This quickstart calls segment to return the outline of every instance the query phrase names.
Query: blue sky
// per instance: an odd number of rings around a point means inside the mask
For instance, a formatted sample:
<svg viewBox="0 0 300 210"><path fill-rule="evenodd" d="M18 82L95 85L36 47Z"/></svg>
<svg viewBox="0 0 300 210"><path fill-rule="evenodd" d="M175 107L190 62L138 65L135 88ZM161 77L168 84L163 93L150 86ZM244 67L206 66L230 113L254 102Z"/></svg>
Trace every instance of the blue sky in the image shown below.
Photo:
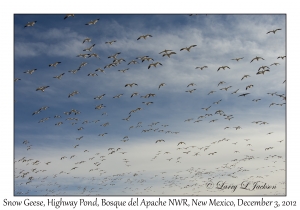
<svg viewBox="0 0 300 210"><path fill-rule="evenodd" d="M14 14L14 78L22 79L14 83L14 152L15 164L14 195L24 192L28 195L185 195L285 195L285 162L286 102L281 96L286 94L286 60L277 58L286 54L286 15L192 15L186 14L174 15L126 15L80 14L64 19L65 14L47 15ZM277 186L277 190L256 191L207 189L205 185L209 180L215 183L219 181L236 184L246 181L253 182L258 181ZM103 68L114 61L109 56L119 52L117 59L124 58L119 64L110 68ZM147 69L151 61L136 59L141 56L148 56L161 65ZM169 58L158 53L166 49L176 52ZM256 74L261 66L268 66L270 70L263 75ZM100 57L83 58L76 55L94 53ZM88 62L75 74L68 72L78 68L82 62ZM79 110L80 114L64 115L72 109ZM148 39L136 40L140 35L152 34ZM24 28L25 23L37 20L34 26ZM34 112L46 106L50 107L33 116ZM100 19L95 25L84 25L90 21ZM35 90L42 86L49 86L44 92ZM104 69L106 73L94 72L98 67ZM32 69L37 69L32 75L23 73ZM93 98L102 94L106 94L100 101ZM194 45L190 52L180 49ZM99 110L94 108L101 103L106 107ZM154 97L145 98L141 97L153 92ZM251 61L256 55L265 59ZM58 61L62 62L55 67L48 66ZM220 66L230 66L224 70L217 71ZM94 44L94 48L89 52L84 50ZM266 32L281 28L275 34ZM86 76L90 73L98 73L96 77ZM76 95L68 97L73 91L80 91ZM82 42L87 37L91 38L91 42ZM136 107L142 110L130 114ZM226 115L215 114L220 109ZM132 83L139 85L131 87L124 86ZM256 121L268 122L266 124L252 123ZM52 78L64 73L61 79ZM116 39L112 45L104 43ZM134 59L138 64L127 64ZM134 92L138 92L138 96L130 97ZM195 67L209 66L201 70ZM119 98L112 98L119 94L124 94ZM142 102L154 102L147 106ZM38 121L50 117L44 123ZM124 73L117 70L130 69ZM242 93L251 93L243 98ZM197 85L187 87L191 82ZM67 120L67 118L77 118L78 120ZM129 140L123 143L125 135ZM243 58L237 62L233 58ZM161 83L167 84L158 89ZM246 91L248 84L253 86ZM241 80L244 75L251 76ZM62 118L53 118L58 114ZM108 122L109 126L100 126ZM200 118L206 114L213 115ZM218 85L222 80L226 83ZM40 171L34 173L33 168ZM186 91L196 89L191 93ZM130 116L129 120L122 120ZM39 164L32 164L38 160ZM63 122L60 126L54 125ZM26 139L29 143L23 144Z"/></svg>

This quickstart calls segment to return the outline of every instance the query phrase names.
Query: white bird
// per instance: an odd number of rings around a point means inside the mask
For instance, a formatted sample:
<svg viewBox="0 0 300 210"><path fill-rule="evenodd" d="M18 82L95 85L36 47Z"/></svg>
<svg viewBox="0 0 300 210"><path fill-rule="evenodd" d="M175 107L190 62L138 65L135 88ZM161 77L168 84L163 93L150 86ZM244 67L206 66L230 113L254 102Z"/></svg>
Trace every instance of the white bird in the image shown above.
<svg viewBox="0 0 300 210"><path fill-rule="evenodd" d="M174 52L169 52L171 53L166 53L162 55L162 57L167 56L170 58L170 56L173 54L177 54Z"/></svg>
<svg viewBox="0 0 300 210"><path fill-rule="evenodd" d="M38 69L31 69L33 70L28 70L23 73L32 74L33 74L35 70L36 71Z"/></svg>
<svg viewBox="0 0 300 210"><path fill-rule="evenodd" d="M160 54L164 53L165 54L169 52L167 51L174 51L172 50L168 50L166 49L162 51L158 54Z"/></svg>
<svg viewBox="0 0 300 210"><path fill-rule="evenodd" d="M121 70L117 70L119 71L123 73L124 73L128 70L130 69L128 68Z"/></svg>
<svg viewBox="0 0 300 210"><path fill-rule="evenodd" d="M136 64L138 63L138 62L134 60L133 60L129 62L128 65L133 64L131 63Z"/></svg>
<svg viewBox="0 0 300 210"><path fill-rule="evenodd" d="M257 60L261 59L264 60L264 58L256 56L256 57L252 59L250 63L255 60L259 61Z"/></svg>
<svg viewBox="0 0 300 210"><path fill-rule="evenodd" d="M270 31L269 31L265 34L272 33L272 31L274 35L276 31L281 30L283 29L275 29Z"/></svg>
<svg viewBox="0 0 300 210"><path fill-rule="evenodd" d="M198 69L203 70L205 68L209 68L207 66L203 66L201 67L197 67L194 69Z"/></svg>
<svg viewBox="0 0 300 210"><path fill-rule="evenodd" d="M160 88L161 87L167 85L165 83L161 83L158 88L159 90Z"/></svg>
<svg viewBox="0 0 300 210"><path fill-rule="evenodd" d="M151 66L157 67L155 66L159 65L157 64L162 65L160 62L155 62L157 63L151 63L148 67L149 70Z"/></svg>
<svg viewBox="0 0 300 210"><path fill-rule="evenodd" d="M54 78L61 79L62 77L65 73L63 73L59 75L52 78Z"/></svg>
<svg viewBox="0 0 300 210"><path fill-rule="evenodd" d="M278 56L277 59L281 58L282 59L286 58L286 56Z"/></svg>
<svg viewBox="0 0 300 210"><path fill-rule="evenodd" d="M32 21L34 22L28 22L24 27L24 28L27 27L34 26L37 21Z"/></svg>
<svg viewBox="0 0 300 210"><path fill-rule="evenodd" d="M112 43L116 42L116 40L111 40L113 41L105 42L105 44L109 44L112 45Z"/></svg>
<svg viewBox="0 0 300 210"><path fill-rule="evenodd" d="M87 39L86 37L83 41L83 43L87 42L91 42L91 39L87 37Z"/></svg>
<svg viewBox="0 0 300 210"><path fill-rule="evenodd" d="M36 90L36 91L41 90L43 92L44 92L46 88L50 87L51 86L40 86L42 87L38 87Z"/></svg>
<svg viewBox="0 0 300 210"><path fill-rule="evenodd" d="M88 48L87 48L82 51L91 51L92 49L95 45L94 43L93 45Z"/></svg>
<svg viewBox="0 0 300 210"><path fill-rule="evenodd" d="M110 56L107 57L109 58L113 58L115 61L117 56L118 55L122 53L120 52L118 52Z"/></svg>
<svg viewBox="0 0 300 210"><path fill-rule="evenodd" d="M51 67L56 67L57 65L61 63L62 62L54 62L56 63L49 64L49 67L53 66Z"/></svg>
<svg viewBox="0 0 300 210"><path fill-rule="evenodd" d="M191 45L191 46L179 49L181 50L179 51L186 50L189 52L191 51L189 50L193 47L196 47L198 45Z"/></svg>
<svg viewBox="0 0 300 210"><path fill-rule="evenodd" d="M141 102L147 105L154 103L152 102Z"/></svg>
<svg viewBox="0 0 300 210"><path fill-rule="evenodd" d="M234 60L238 61L244 58L245 57L240 57L242 58L236 58L230 60Z"/></svg>
<svg viewBox="0 0 300 210"><path fill-rule="evenodd" d="M76 15L72 14L68 14L63 18L66 19L70 17L74 17Z"/></svg>
<svg viewBox="0 0 300 210"><path fill-rule="evenodd" d="M133 83L129 84L125 84L125 88L126 87L128 86L133 87L133 85L139 86L137 85L139 84Z"/></svg>
<svg viewBox="0 0 300 210"><path fill-rule="evenodd" d="M184 91L187 92L191 93L197 89L194 89L190 90Z"/></svg>
<svg viewBox="0 0 300 210"><path fill-rule="evenodd" d="M99 105L98 105L94 108L97 109L101 109L105 107L107 107L102 104Z"/></svg>
<svg viewBox="0 0 300 210"><path fill-rule="evenodd" d="M95 24L100 20L98 19L94 20L92 20L89 22L84 25L94 25Z"/></svg>
<svg viewBox="0 0 300 210"><path fill-rule="evenodd" d="M250 75L245 75L240 79L243 80L245 78L250 77Z"/></svg>
<svg viewBox="0 0 300 210"><path fill-rule="evenodd" d="M141 39L142 38L146 39L148 37L152 37L152 35L148 34L144 35L142 35L137 38L137 40Z"/></svg>
<svg viewBox="0 0 300 210"><path fill-rule="evenodd" d="M98 74L94 73L90 73L86 76L98 76Z"/></svg>
<svg viewBox="0 0 300 210"><path fill-rule="evenodd" d="M114 98L119 98L124 94L119 94L113 97Z"/></svg>
<svg viewBox="0 0 300 210"><path fill-rule="evenodd" d="M218 71L222 68L224 71L226 68L230 69L230 67L226 66L223 66L219 67L217 71Z"/></svg>
<svg viewBox="0 0 300 210"><path fill-rule="evenodd" d="M197 85L195 83L191 83L187 85L187 87Z"/></svg>

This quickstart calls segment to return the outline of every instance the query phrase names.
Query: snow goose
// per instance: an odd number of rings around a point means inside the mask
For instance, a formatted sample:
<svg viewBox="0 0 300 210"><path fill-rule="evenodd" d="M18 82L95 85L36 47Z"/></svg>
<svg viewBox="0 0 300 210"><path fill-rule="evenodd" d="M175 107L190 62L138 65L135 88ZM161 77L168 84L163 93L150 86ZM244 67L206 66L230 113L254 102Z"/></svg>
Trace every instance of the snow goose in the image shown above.
<svg viewBox="0 0 300 210"><path fill-rule="evenodd" d="M281 58L282 59L286 58L286 56L278 56L277 59Z"/></svg>
<svg viewBox="0 0 300 210"><path fill-rule="evenodd" d="M281 64L278 63L274 63L269 66L275 65L276 65L276 66Z"/></svg>
<svg viewBox="0 0 300 210"><path fill-rule="evenodd" d="M223 81L221 81L218 83L218 87L220 84L225 84L227 82Z"/></svg>
<svg viewBox="0 0 300 210"><path fill-rule="evenodd" d="M265 70L258 71L256 74L258 75L261 74L265 75L263 74L267 71L271 71L267 69Z"/></svg>
<svg viewBox="0 0 300 210"><path fill-rule="evenodd" d="M186 50L189 52L191 51L189 50L193 47L196 47L198 45L191 45L191 46L179 49L181 50L179 51Z"/></svg>
<svg viewBox="0 0 300 210"><path fill-rule="evenodd" d="M56 63L49 64L49 67L53 66L51 67L56 67L57 65L61 63L62 62L54 62Z"/></svg>
<svg viewBox="0 0 300 210"><path fill-rule="evenodd" d="M156 67L158 64L162 66L163 65L159 62L155 62L157 63L151 63L148 67L149 70L151 66L152 66Z"/></svg>
<svg viewBox="0 0 300 210"><path fill-rule="evenodd" d="M131 95L131 99L133 96L137 96L138 94L139 93L135 92Z"/></svg>
<svg viewBox="0 0 300 210"><path fill-rule="evenodd" d="M109 58L113 58L115 61L117 56L118 55L122 53L120 52L118 52L110 56L107 57Z"/></svg>
<svg viewBox="0 0 300 210"><path fill-rule="evenodd" d="M143 63L146 59L149 63L150 60L154 61L154 59L148 56L143 58L142 57L142 61Z"/></svg>
<svg viewBox="0 0 300 210"><path fill-rule="evenodd" d="M94 71L99 71L103 73L105 73L105 70L100 68L98 68Z"/></svg>
<svg viewBox="0 0 300 210"><path fill-rule="evenodd" d="M145 105L149 105L154 103L152 102L141 102L144 103Z"/></svg>
<svg viewBox="0 0 300 210"><path fill-rule="evenodd" d="M191 93L197 89L194 89L190 90L184 91L187 92Z"/></svg>
<svg viewBox="0 0 300 210"><path fill-rule="evenodd" d="M89 59L90 57L94 57L100 59L99 55L95 53L91 53L93 54L88 54Z"/></svg>
<svg viewBox="0 0 300 210"><path fill-rule="evenodd" d="M128 68L121 70L117 70L119 71L123 73L124 73L128 70L130 69Z"/></svg>
<svg viewBox="0 0 300 210"><path fill-rule="evenodd" d="M84 25L92 25L96 24L99 20L99 17L98 19L92 20L89 22Z"/></svg>
<svg viewBox="0 0 300 210"><path fill-rule="evenodd" d="M105 42L105 44L109 44L112 45L112 43L116 42L116 40L111 40L113 41Z"/></svg>
<svg viewBox="0 0 300 210"><path fill-rule="evenodd" d="M138 62L134 60L133 60L129 62L128 65L133 64L137 64Z"/></svg>
<svg viewBox="0 0 300 210"><path fill-rule="evenodd" d="M142 35L137 38L137 40L142 39L140 38L146 39L148 37L152 37L152 35L148 34L144 35Z"/></svg>
<svg viewBox="0 0 300 210"><path fill-rule="evenodd" d="M31 69L33 70L28 70L23 73L32 74L33 74L35 70L36 71L38 69Z"/></svg>
<svg viewBox="0 0 300 210"><path fill-rule="evenodd" d="M124 94L119 94L113 97L114 98L119 98Z"/></svg>
<svg viewBox="0 0 300 210"><path fill-rule="evenodd" d="M207 66L203 66L201 67L197 67L194 69L198 69L203 70L205 68L209 68Z"/></svg>
<svg viewBox="0 0 300 210"><path fill-rule="evenodd" d="M91 39L87 37L87 39L86 37L83 41L83 43L87 42L91 42Z"/></svg>
<svg viewBox="0 0 300 210"><path fill-rule="evenodd" d="M241 93L238 97L242 96L246 97L245 96L251 93L244 93L242 95Z"/></svg>
<svg viewBox="0 0 300 210"><path fill-rule="evenodd" d="M99 105L98 105L94 108L97 109L101 109L105 107L107 107L102 104Z"/></svg>
<svg viewBox="0 0 300 210"><path fill-rule="evenodd" d="M94 76L92 77L97 76L99 75L95 73L90 73L86 76Z"/></svg>
<svg viewBox="0 0 300 210"><path fill-rule="evenodd" d="M94 43L93 45L88 48L87 48L82 51L91 51L92 49L95 45Z"/></svg>
<svg viewBox="0 0 300 210"><path fill-rule="evenodd" d="M137 85L139 84L133 83L129 84L125 84L125 88L126 87L128 86L133 87L133 85L139 86Z"/></svg>
<svg viewBox="0 0 300 210"><path fill-rule="evenodd" d="M54 78L61 79L62 77L65 73L63 73L59 75L52 78Z"/></svg>
<svg viewBox="0 0 300 210"><path fill-rule="evenodd" d="M76 15L72 14L68 14L63 18L66 19L70 17L74 17Z"/></svg>
<svg viewBox="0 0 300 210"><path fill-rule="evenodd" d="M224 71L226 68L230 69L230 67L226 66L223 66L219 67L217 71L218 71L222 68Z"/></svg>
<svg viewBox="0 0 300 210"><path fill-rule="evenodd" d="M162 55L162 57L167 56L170 58L170 56L173 54L177 54L174 52L169 52L171 53L166 53Z"/></svg>
<svg viewBox="0 0 300 210"><path fill-rule="evenodd" d="M158 88L159 90L160 88L161 87L167 85L165 83L161 83Z"/></svg>
<svg viewBox="0 0 300 210"><path fill-rule="evenodd" d="M261 69L265 70L265 68L269 68L268 69L270 68L267 66L263 66L259 67L258 71Z"/></svg>
<svg viewBox="0 0 300 210"><path fill-rule="evenodd" d="M234 60L238 61L244 58L245 57L240 57L242 58L236 58L230 60Z"/></svg>
<svg viewBox="0 0 300 210"><path fill-rule="evenodd" d="M251 60L250 63L254 61L255 60L259 61L257 60L261 59L264 60L264 58L256 56L256 57Z"/></svg>
<svg viewBox="0 0 300 210"><path fill-rule="evenodd" d="M90 56L90 54L80 54L75 57L81 57L86 58Z"/></svg>
<svg viewBox="0 0 300 210"><path fill-rule="evenodd" d="M160 54L164 53L165 54L169 52L167 51L174 51L172 50L168 50L166 49L162 51L158 54Z"/></svg>
<svg viewBox="0 0 300 210"><path fill-rule="evenodd" d="M34 26L37 21L32 21L34 22L28 22L24 27L24 28L27 27Z"/></svg>
<svg viewBox="0 0 300 210"><path fill-rule="evenodd" d="M273 29L275 30L268 31L266 34L273 33L274 35L276 31L281 30L283 29Z"/></svg>
<svg viewBox="0 0 300 210"><path fill-rule="evenodd" d="M237 89L237 90L231 93L232 94L238 93L236 92L240 89Z"/></svg>
<svg viewBox="0 0 300 210"><path fill-rule="evenodd" d="M40 91L44 92L46 88L51 87L49 86L40 86L42 87L38 87L36 90L36 91L40 90Z"/></svg>
<svg viewBox="0 0 300 210"><path fill-rule="evenodd" d="M254 85L251 84L251 85L246 86L246 90L254 86Z"/></svg>
<svg viewBox="0 0 300 210"><path fill-rule="evenodd" d="M191 83L187 85L187 87L197 85L195 83Z"/></svg>
<svg viewBox="0 0 300 210"><path fill-rule="evenodd" d="M250 75L245 75L240 79L243 80L245 78L250 77Z"/></svg>

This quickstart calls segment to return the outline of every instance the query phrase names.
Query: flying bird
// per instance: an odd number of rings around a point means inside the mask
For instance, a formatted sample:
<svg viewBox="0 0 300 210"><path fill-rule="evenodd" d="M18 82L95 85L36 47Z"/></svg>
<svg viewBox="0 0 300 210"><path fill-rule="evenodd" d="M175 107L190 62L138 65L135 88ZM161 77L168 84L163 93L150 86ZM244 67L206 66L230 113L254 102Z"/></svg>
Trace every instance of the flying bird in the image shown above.
<svg viewBox="0 0 300 210"><path fill-rule="evenodd" d="M250 63L254 61L255 60L259 61L258 60L260 59L265 60L264 58L256 56L256 57L251 60Z"/></svg>
<svg viewBox="0 0 300 210"><path fill-rule="evenodd" d="M85 24L86 25L92 25L96 24L99 20L100 19L94 19L96 20L91 20L91 21Z"/></svg>
<svg viewBox="0 0 300 210"><path fill-rule="evenodd" d="M151 63L148 67L149 70L151 66L152 66L156 67L158 64L162 66L163 65L159 62L155 62L157 63Z"/></svg>
<svg viewBox="0 0 300 210"><path fill-rule="evenodd" d="M49 86L40 86L42 87L38 87L36 90L36 91L40 90L40 91L44 92L46 88L51 87Z"/></svg>
<svg viewBox="0 0 300 210"><path fill-rule="evenodd" d="M148 37L152 37L152 35L148 34L144 35L142 35L137 38L137 40L142 39L140 38L146 39Z"/></svg>
<svg viewBox="0 0 300 210"><path fill-rule="evenodd" d="M111 44L116 42L116 40L113 40L111 41L105 42L105 44L108 44L113 45Z"/></svg>
<svg viewBox="0 0 300 210"><path fill-rule="evenodd" d="M244 58L245 57L240 57L242 58L236 58L230 60L234 60L238 61Z"/></svg>
<svg viewBox="0 0 300 210"><path fill-rule="evenodd" d="M57 65L61 63L62 62L54 62L56 63L49 64L49 67L53 66L51 67L56 67Z"/></svg>
<svg viewBox="0 0 300 210"><path fill-rule="evenodd" d="M273 33L274 35L276 31L281 30L283 29L273 29L275 30L268 31L266 34Z"/></svg>
<svg viewBox="0 0 300 210"><path fill-rule="evenodd" d="M200 67L196 67L195 69L198 69L203 70L204 68L208 68L208 66L204 66Z"/></svg>
<svg viewBox="0 0 300 210"><path fill-rule="evenodd" d="M86 37L83 41L83 43L87 42L91 42L91 39L87 37L87 39Z"/></svg>
<svg viewBox="0 0 300 210"><path fill-rule="evenodd" d="M189 53L192 47L196 47L198 45L192 45L188 47L181 48L180 51L185 50L187 50Z"/></svg>
<svg viewBox="0 0 300 210"><path fill-rule="evenodd" d="M32 74L38 69L31 69L33 70L28 70L23 73Z"/></svg>
<svg viewBox="0 0 300 210"><path fill-rule="evenodd" d="M230 69L230 67L226 66L223 66L219 67L217 71L218 71L222 68L224 71L226 68Z"/></svg>
<svg viewBox="0 0 300 210"><path fill-rule="evenodd" d="M32 21L34 22L28 22L24 27L24 28L27 27L34 26L37 21Z"/></svg>
<svg viewBox="0 0 300 210"><path fill-rule="evenodd" d="M70 17L74 17L76 15L72 14L68 14L63 18L66 19Z"/></svg>

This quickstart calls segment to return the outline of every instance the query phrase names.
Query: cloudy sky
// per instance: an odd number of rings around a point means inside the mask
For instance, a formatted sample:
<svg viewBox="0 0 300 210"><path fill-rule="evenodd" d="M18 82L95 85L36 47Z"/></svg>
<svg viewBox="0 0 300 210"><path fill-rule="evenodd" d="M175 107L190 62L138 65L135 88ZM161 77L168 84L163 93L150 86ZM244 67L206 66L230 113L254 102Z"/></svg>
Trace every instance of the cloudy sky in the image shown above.
<svg viewBox="0 0 300 210"><path fill-rule="evenodd" d="M286 119L286 58L277 58L286 55L286 15L192 15L188 14L158 15L130 15L76 14L65 19L65 14L45 15L14 14L14 79L21 79L14 82L14 195L223 195L285 195ZM253 190L239 189L242 182L273 186L277 189ZM163 56L162 50L172 50L173 54ZM100 20L93 25L85 25L96 18ZM230 187L230 189L217 189L223 184ZM27 22L37 21L34 25L26 27ZM152 35L144 39L138 37L148 34ZM24 73L36 68L32 74ZM208 183L214 183L212 188L207 187ZM107 58L119 52L115 58ZM139 63L129 64L133 59ZM104 94L103 99L94 99ZM48 65L59 62L55 67ZM256 56L264 59L253 60ZM139 59L144 56L152 59ZM38 87L47 87L42 91ZM237 190L231 190L237 184ZM87 37L92 40L84 42ZM158 62L157 66L149 65ZM100 68L105 71L95 71ZM94 53L97 57L89 56ZM112 44L106 43L115 40Z"/></svg>

